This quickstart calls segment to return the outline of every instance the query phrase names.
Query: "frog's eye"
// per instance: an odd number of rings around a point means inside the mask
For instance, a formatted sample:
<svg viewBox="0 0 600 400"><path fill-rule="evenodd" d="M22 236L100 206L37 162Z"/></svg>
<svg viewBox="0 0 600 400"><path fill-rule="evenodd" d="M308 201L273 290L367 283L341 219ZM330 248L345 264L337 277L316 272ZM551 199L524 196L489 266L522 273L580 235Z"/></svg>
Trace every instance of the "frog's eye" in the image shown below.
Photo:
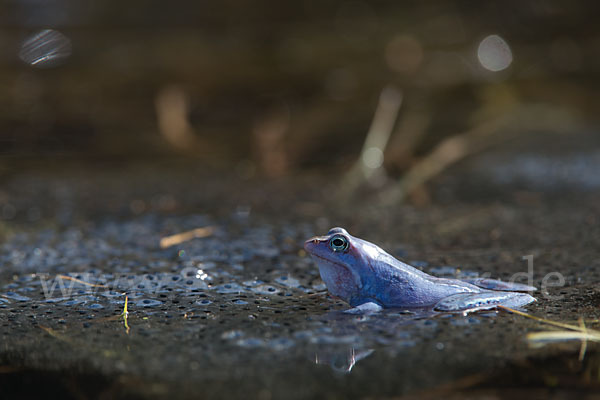
<svg viewBox="0 0 600 400"><path fill-rule="evenodd" d="M348 249L349 245L348 240L345 236L341 235L335 235L330 239L329 244L330 248L335 252L340 252L345 251Z"/></svg>

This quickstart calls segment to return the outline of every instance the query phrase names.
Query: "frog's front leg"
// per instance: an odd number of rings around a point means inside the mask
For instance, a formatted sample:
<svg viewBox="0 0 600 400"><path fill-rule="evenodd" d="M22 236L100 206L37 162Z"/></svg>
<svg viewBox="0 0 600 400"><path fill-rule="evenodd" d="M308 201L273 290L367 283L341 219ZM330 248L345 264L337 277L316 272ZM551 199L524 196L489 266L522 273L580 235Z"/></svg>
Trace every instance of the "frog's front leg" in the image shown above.
<svg viewBox="0 0 600 400"><path fill-rule="evenodd" d="M500 305L510 308L519 308L537 300L528 294L515 292L487 291L479 293L461 293L452 295L442 299L434 306L434 310L445 312L462 312L466 313L481 310L493 309Z"/></svg>
<svg viewBox="0 0 600 400"><path fill-rule="evenodd" d="M368 314L380 312L383 308L382 306L377 303L373 301L369 301L352 308L344 311L344 313L351 314Z"/></svg>

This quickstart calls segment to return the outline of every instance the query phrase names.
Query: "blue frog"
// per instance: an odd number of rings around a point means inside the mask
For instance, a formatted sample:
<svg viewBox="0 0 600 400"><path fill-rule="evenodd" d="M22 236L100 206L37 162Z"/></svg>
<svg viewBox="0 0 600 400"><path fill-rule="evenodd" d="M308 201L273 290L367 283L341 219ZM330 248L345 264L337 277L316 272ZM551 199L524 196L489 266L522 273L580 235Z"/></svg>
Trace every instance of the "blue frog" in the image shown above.
<svg viewBox="0 0 600 400"><path fill-rule="evenodd" d="M355 308L347 311L353 313L372 312L387 308L428 308L442 312L468 312L491 309L501 305L510 308L518 308L537 300L525 292L536 291L535 287L492 279L480 278L464 280L441 278L432 276L398 260L374 244L352 236L344 228L332 228L325 236L316 236L306 241L304 247L318 265L321 277L327 287L330 294L343 300Z"/></svg>

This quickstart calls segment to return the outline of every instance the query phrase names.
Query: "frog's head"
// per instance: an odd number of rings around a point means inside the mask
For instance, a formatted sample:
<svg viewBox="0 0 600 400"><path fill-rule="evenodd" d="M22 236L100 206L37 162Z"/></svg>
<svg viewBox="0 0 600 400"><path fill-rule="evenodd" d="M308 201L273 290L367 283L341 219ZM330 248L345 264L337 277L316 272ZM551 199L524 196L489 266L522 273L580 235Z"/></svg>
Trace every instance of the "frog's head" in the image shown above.
<svg viewBox="0 0 600 400"><path fill-rule="evenodd" d="M305 242L304 247L318 265L321 277L331 294L347 302L353 297L358 296L363 286L362 277L371 264L370 256L372 252L364 246L377 246L352 236L342 228L333 228L326 235L313 237Z"/></svg>

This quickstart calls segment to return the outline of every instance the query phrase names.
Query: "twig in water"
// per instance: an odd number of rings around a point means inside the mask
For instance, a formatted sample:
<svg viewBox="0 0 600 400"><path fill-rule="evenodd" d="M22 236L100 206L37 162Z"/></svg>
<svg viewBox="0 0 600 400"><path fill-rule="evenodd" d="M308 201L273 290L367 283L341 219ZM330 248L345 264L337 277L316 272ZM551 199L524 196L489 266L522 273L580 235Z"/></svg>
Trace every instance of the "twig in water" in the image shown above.
<svg viewBox="0 0 600 400"><path fill-rule="evenodd" d="M121 315L123 318L124 326L126 330L126 334L129 335L130 329L129 325L128 324L128 313L129 315L128 308L128 297L126 294L125 300L124 307L123 311Z"/></svg>
<svg viewBox="0 0 600 400"><path fill-rule="evenodd" d="M193 239L196 238L202 238L210 236L214 233L214 229L211 225L207 227L197 228L192 230L164 237L160 241L160 247L164 249Z"/></svg>
<svg viewBox="0 0 600 400"><path fill-rule="evenodd" d="M521 316L535 320L543 323L567 329L577 331L585 331L579 326L558 322L539 317L514 309L505 306L499 305L497 307L499 308Z"/></svg>
<svg viewBox="0 0 600 400"><path fill-rule="evenodd" d="M526 337L530 345L534 347L541 347L548 343L553 342L571 340L581 340L582 342L579 354L579 362L584 359L587 348L587 341L600 342L600 331L588 329L583 319L579 318L579 325L572 325L549 320L531 315L517 310L502 306L497 307L518 315L538 321L547 324L567 329L567 331L547 331L528 333Z"/></svg>

